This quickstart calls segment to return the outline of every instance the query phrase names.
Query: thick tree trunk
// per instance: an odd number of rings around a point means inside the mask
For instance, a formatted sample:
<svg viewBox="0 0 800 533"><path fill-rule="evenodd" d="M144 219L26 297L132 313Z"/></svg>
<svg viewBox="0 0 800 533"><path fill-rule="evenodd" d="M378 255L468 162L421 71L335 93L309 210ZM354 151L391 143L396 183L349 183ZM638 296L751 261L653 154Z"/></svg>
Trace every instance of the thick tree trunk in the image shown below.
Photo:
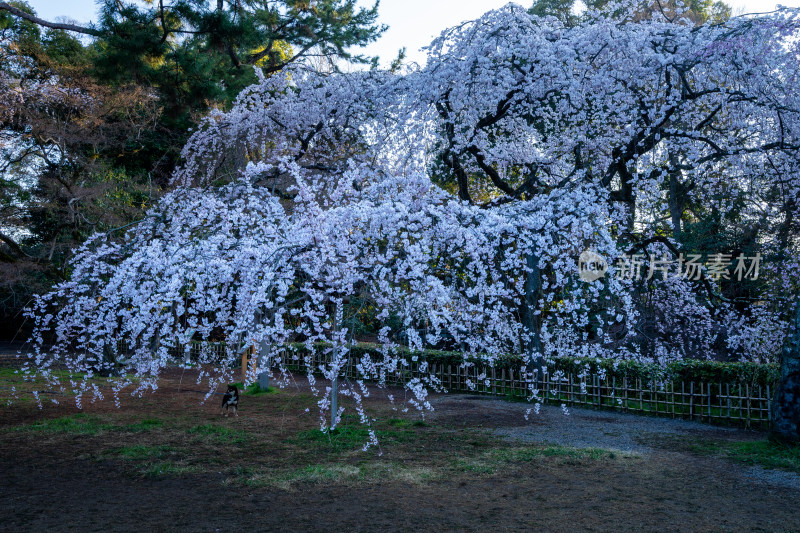
<svg viewBox="0 0 800 533"><path fill-rule="evenodd" d="M784 217L785 217L779 228L778 239L779 244L782 250L789 250L789 242L792 234L793 218L793 214L795 210L796 201L793 199L786 202L783 209Z"/></svg>
<svg viewBox="0 0 800 533"><path fill-rule="evenodd" d="M521 313L523 325L531 335L525 350L530 359L526 369L528 373L537 372L537 378L542 379L541 371L543 367L542 362L541 327L541 315L536 313L541 287L541 275L538 264L538 256L533 253L529 253L526 258L527 266L530 270L527 275L525 286L525 296Z"/></svg>
<svg viewBox="0 0 800 533"><path fill-rule="evenodd" d="M635 232L636 206L636 200L631 187L629 186L625 186L625 193L626 199L625 203L628 211L627 214L627 225L626 229L629 234L633 234Z"/></svg>
<svg viewBox="0 0 800 533"><path fill-rule="evenodd" d="M793 332L784 347L781 359L781 373L779 386L773 402L773 417L772 436L780 440L794 442L800 442L800 302L799 300L795 312Z"/></svg>
<svg viewBox="0 0 800 533"><path fill-rule="evenodd" d="M679 193L680 185L678 178L675 174L670 174L669 179L669 207L672 226L673 236L674 239L679 240L681 235L682 203Z"/></svg>
<svg viewBox="0 0 800 533"><path fill-rule="evenodd" d="M99 362L96 373L98 376L107 377L113 376L117 361L111 345L105 344L103 348L103 353L102 360Z"/></svg>
<svg viewBox="0 0 800 533"><path fill-rule="evenodd" d="M673 233L673 238L679 241L682 228L681 223L684 201L681 184L679 180L679 171L677 169L679 162L677 156L671 151L669 157L672 168L669 174L669 179L668 202Z"/></svg>

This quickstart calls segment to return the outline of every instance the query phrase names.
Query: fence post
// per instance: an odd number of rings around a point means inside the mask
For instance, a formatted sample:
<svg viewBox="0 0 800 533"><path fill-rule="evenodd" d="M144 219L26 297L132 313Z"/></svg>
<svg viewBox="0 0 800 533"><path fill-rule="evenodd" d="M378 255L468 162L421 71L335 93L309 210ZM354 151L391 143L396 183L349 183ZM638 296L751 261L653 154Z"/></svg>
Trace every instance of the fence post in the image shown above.
<svg viewBox="0 0 800 533"><path fill-rule="evenodd" d="M629 410L628 399L628 389L627 376L623 377L624 405L624 411L628 411Z"/></svg>
<svg viewBox="0 0 800 533"><path fill-rule="evenodd" d="M675 418L675 383L674 381L670 381L671 402L671 406L672 418Z"/></svg>
<svg viewBox="0 0 800 533"><path fill-rule="evenodd" d="M657 393L658 395L657 388L655 382L655 380L651 380L651 404L654 404L655 408L655 412L657 415L659 411L658 408L658 398Z"/></svg>
<svg viewBox="0 0 800 533"><path fill-rule="evenodd" d="M726 399L727 419L730 424L731 418L731 404L730 387L730 383L726 383Z"/></svg>
<svg viewBox="0 0 800 533"><path fill-rule="evenodd" d="M595 375L593 380L595 384L595 395L597 398L598 409L602 407L602 403L600 385L600 380L599 376Z"/></svg>
<svg viewBox="0 0 800 533"><path fill-rule="evenodd" d="M637 387L639 395L639 411L642 412L643 410L643 398L642 385L641 378L637 378Z"/></svg>
<svg viewBox="0 0 800 533"><path fill-rule="evenodd" d="M745 387L746 387L747 416L746 427L751 427L751 399L749 383L746 383Z"/></svg>
<svg viewBox="0 0 800 533"><path fill-rule="evenodd" d="M704 415L703 403L705 399L705 386L704 382L700 382L700 404L699 408L700 420L702 423Z"/></svg>
<svg viewBox="0 0 800 533"><path fill-rule="evenodd" d="M551 388L550 379L550 374L548 373L547 375L543 376L543 390L547 391L545 395L547 397Z"/></svg>
<svg viewBox="0 0 800 533"><path fill-rule="evenodd" d="M770 391L770 386L768 383L767 388L767 400L768 422L768 426L771 430L773 416L772 411L772 397Z"/></svg>

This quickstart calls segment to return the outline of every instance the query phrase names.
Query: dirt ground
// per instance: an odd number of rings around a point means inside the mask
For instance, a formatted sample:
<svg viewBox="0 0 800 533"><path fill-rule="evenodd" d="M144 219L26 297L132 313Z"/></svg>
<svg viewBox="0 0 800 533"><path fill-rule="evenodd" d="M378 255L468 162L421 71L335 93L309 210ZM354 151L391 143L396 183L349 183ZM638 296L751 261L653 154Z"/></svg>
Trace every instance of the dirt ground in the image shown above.
<svg viewBox="0 0 800 533"><path fill-rule="evenodd" d="M242 396L241 417L220 417L216 397L202 405L203 390L177 371L170 373L156 393L140 399L126 398L118 409L109 400L86 406L80 414L69 399L40 410L29 400L0 408L0 531L522 531L800 531L800 474L744 465L713 453L697 453L696 442L723 444L762 440L763 434L679 421L586 410L545 409L524 419L527 404L463 395L433 397L434 411L421 420L418 414L386 401L387 390L374 393L367 402L380 442L380 449L360 450L368 435L353 416L346 416L342 427L333 437L319 433L315 401L304 389ZM5 369L0 394L16 379Z"/></svg>

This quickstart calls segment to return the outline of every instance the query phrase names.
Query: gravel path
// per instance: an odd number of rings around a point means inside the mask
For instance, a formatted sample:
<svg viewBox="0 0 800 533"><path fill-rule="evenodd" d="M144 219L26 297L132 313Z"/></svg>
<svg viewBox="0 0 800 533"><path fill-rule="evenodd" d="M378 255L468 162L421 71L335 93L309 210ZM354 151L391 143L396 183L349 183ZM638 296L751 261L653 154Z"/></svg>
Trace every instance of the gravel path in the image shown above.
<svg viewBox="0 0 800 533"><path fill-rule="evenodd" d="M434 411L428 418L464 426L483 427L501 437L521 442L552 444L584 448L598 448L631 454L675 456L688 453L685 448L694 439L738 442L760 440L767 438L763 432L711 425L678 419L644 416L606 410L601 411L581 408L569 408L567 415L557 406L542 405L539 413L530 412L526 421L525 416L530 406L523 403L515 403L483 396L465 395L443 395L431 399ZM719 468L734 471L745 482L790 488L800 491L800 474L777 470L769 470L756 466L744 466L719 457L704 456L703 460L718 464ZM684 446L669 446L670 439Z"/></svg>
<svg viewBox="0 0 800 533"><path fill-rule="evenodd" d="M654 451L648 441L652 437L668 435L690 436L694 435L718 439L753 440L762 438L762 433L715 426L679 419L653 417L610 411L600 411L578 408L570 408L567 415L560 408L553 406L543 406L539 414L530 413L529 418L534 424L530 426L508 428L504 427L498 428L495 432L499 435L521 441L558 444L582 448L601 448L615 451L644 453Z"/></svg>

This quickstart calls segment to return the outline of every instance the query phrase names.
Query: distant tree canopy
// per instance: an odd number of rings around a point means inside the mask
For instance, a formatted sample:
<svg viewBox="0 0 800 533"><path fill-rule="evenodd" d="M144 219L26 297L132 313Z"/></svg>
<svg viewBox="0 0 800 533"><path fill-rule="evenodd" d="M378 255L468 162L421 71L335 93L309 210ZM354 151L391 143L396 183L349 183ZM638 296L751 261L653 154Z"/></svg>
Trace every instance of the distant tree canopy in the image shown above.
<svg viewBox="0 0 800 533"><path fill-rule="evenodd" d="M191 130L211 108L226 109L237 94L256 81L253 64L270 74L298 61L341 60L367 64L375 60L349 51L373 41L386 29L376 23L378 3L368 9L357 7L355 0L216 0L149 0L144 5L108 0L100 3L98 21L89 26L42 20L26 2L0 2L0 317L15 330L19 324L13 319L33 294L66 277L65 265L71 250L93 232L121 226L139 218L165 186Z"/></svg>

